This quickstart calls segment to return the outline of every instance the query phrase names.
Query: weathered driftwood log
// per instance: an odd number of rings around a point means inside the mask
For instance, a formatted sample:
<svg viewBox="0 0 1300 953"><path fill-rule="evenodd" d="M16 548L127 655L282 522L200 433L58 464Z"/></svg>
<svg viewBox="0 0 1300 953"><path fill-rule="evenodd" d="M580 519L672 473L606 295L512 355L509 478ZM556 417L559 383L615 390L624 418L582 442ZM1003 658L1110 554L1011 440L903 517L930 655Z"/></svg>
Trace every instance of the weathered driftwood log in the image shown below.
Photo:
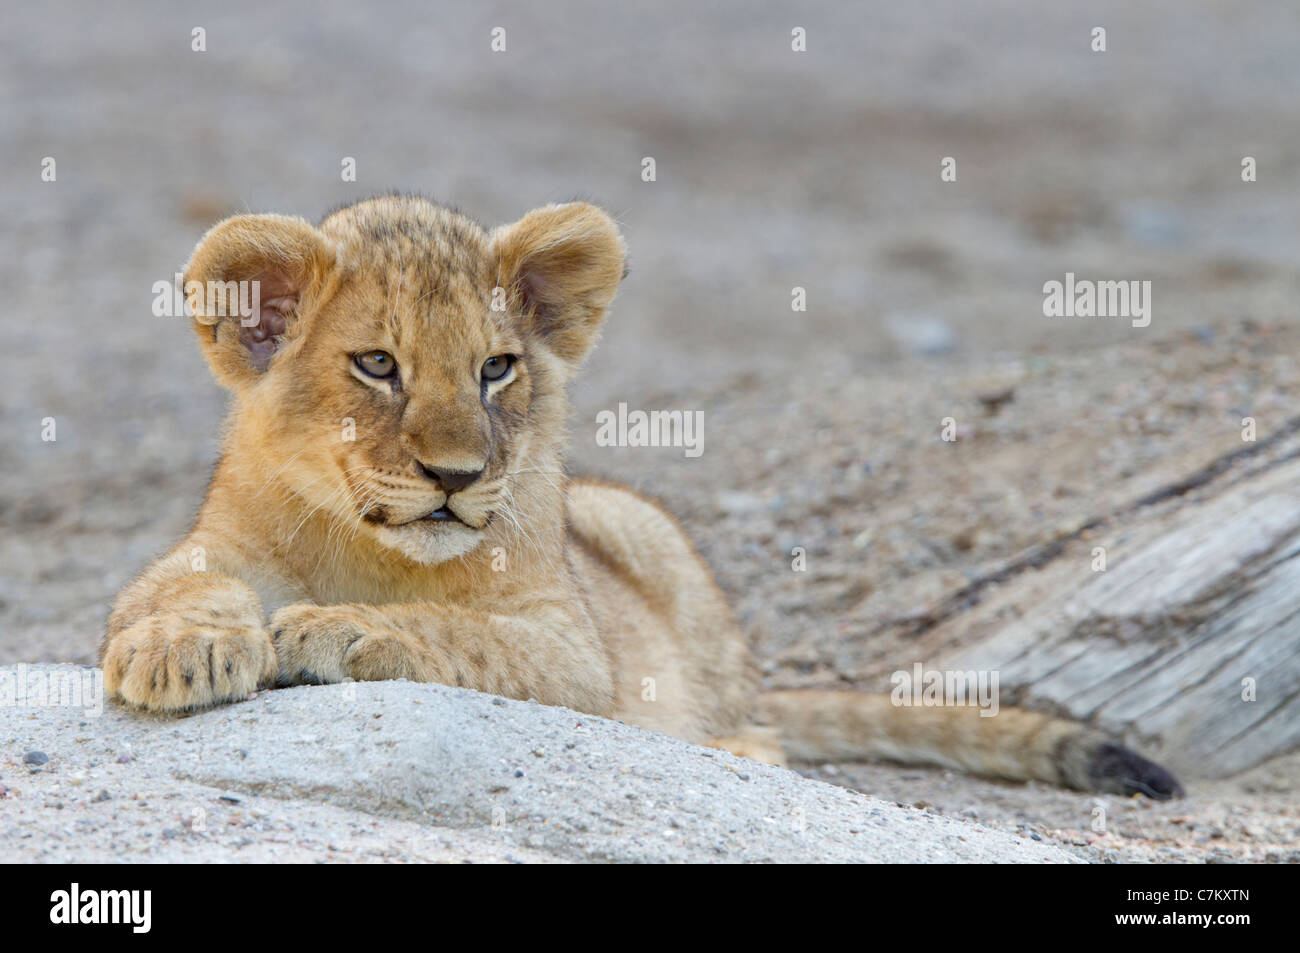
<svg viewBox="0 0 1300 953"><path fill-rule="evenodd" d="M1169 507L1135 510L1089 539L1076 541L1048 565L1016 576L971 611L956 613L923 637L937 663L946 668L997 670L1006 701L1062 712L1126 734L1145 751L1184 776L1224 777L1300 747L1300 462L1285 459L1261 472ZM1094 550L1105 549L1106 568L1099 571Z"/></svg>

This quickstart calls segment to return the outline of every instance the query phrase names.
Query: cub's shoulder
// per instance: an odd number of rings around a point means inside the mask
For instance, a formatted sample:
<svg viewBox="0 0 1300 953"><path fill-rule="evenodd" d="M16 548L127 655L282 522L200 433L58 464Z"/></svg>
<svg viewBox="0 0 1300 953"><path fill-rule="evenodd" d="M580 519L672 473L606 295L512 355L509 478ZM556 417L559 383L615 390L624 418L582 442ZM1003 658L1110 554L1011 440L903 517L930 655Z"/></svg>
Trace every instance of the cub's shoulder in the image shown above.
<svg viewBox="0 0 1300 953"><path fill-rule="evenodd" d="M656 559L674 555L695 555L695 548L677 521L660 502L623 485L594 478L583 477L570 480L567 491L567 511L570 530L580 542L624 563L636 563L638 554L652 553Z"/></svg>

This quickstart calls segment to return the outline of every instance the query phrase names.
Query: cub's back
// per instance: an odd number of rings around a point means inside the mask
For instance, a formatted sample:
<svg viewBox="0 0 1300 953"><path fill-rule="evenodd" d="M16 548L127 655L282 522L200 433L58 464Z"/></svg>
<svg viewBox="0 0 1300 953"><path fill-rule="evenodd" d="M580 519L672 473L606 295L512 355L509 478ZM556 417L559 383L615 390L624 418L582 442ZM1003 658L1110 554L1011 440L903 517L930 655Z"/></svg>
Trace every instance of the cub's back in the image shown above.
<svg viewBox="0 0 1300 953"><path fill-rule="evenodd" d="M734 733L743 723L758 680L751 655L704 560L674 519L653 501L626 488L594 480L578 479L568 485L569 556L592 615L605 641L616 672L616 718L698 742Z"/></svg>

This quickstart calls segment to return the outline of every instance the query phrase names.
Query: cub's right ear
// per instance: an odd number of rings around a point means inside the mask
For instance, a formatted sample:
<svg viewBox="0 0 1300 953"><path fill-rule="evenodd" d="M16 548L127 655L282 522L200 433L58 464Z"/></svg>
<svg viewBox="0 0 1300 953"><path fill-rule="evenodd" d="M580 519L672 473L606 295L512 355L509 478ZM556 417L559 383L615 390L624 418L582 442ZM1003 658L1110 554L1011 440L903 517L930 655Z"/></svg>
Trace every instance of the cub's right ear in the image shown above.
<svg viewBox="0 0 1300 953"><path fill-rule="evenodd" d="M203 351L218 381L234 389L257 380L279 350L301 333L301 318L310 313L332 293L336 281L335 252L331 243L318 230L301 218L278 215L241 215L217 223L200 241L184 270L184 289Z"/></svg>

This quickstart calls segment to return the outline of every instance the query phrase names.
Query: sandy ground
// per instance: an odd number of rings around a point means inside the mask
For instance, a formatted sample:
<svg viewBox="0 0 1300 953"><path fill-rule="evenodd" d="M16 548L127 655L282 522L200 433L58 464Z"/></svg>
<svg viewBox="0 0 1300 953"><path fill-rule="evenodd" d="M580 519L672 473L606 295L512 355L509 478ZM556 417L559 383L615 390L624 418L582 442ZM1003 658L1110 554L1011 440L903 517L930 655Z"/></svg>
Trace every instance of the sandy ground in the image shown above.
<svg viewBox="0 0 1300 953"><path fill-rule="evenodd" d="M211 466L223 403L181 321L151 316L153 282L169 279L208 223L231 210L318 213L338 202L393 188L426 191L495 224L543 202L587 195L620 216L633 266L600 348L575 393L574 464L660 494L689 524L754 639L770 685L881 686L884 674L909 662L906 621L977 573L1084 517L1112 511L1240 443L1240 417L1255 416L1262 438L1294 413L1300 133L1294 122L1300 18L1280 4L1217 2L1061 5L1039 10L1012 3L862 4L755 5L707 11L670 3L637 12L567 1L546 6L453 4L215 5L198 13L157 2L107 17L91 2L8 10L1 35L0 320L6 343L0 361L0 659L91 662L111 595L191 520ZM1181 859L1296 859L1300 771L1293 757L1233 780L1189 783L1190 799L1171 806L1110 804L1108 836ZM1085 796L889 767L844 767L832 778L903 802L1087 842L1096 805ZM1154 321L1043 318L1041 286L1066 274L1154 282ZM635 408L705 411L705 453L596 447L594 413L623 401ZM936 439L943 416L964 426L960 453ZM507 53L489 52L490 28L507 27ZM1107 27L1108 52L1088 50L1090 28ZM958 182L939 182L941 157L957 158ZM1257 157L1258 182L1241 182L1241 157ZM792 547L808 550L809 572L790 572ZM358 182L339 181L343 156L357 158ZM808 52L790 51L791 27L808 30ZM790 311L791 287L807 288L808 311ZM1010 388L1015 396L994 415L986 398ZM640 180L642 157L656 157L657 182ZM57 182L40 181L44 156L57 159ZM206 29L207 53L189 49L194 27ZM46 417L57 421L57 441L40 439Z"/></svg>
<svg viewBox="0 0 1300 953"><path fill-rule="evenodd" d="M305 687L253 694L248 700L183 718L137 715L117 707L26 706L0 717L0 750L24 755L0 757L0 769L11 783L0 795L0 861L398 862L831 863L1079 863L1078 849L1025 832L994 830L972 821L868 796L719 751L578 712L443 686L396 681ZM85 671L69 666L0 670L0 681L43 684Z"/></svg>

